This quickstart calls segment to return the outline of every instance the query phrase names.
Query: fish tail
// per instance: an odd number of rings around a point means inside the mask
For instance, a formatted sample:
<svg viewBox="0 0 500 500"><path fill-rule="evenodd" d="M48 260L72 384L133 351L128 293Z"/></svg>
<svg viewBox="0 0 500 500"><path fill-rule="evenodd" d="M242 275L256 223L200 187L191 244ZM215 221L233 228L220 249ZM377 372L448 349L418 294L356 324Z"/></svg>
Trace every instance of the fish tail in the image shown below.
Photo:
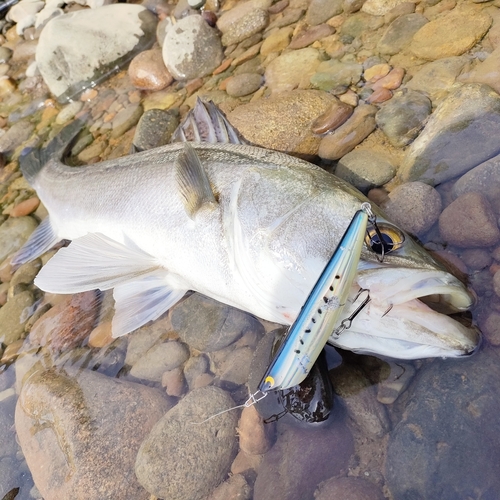
<svg viewBox="0 0 500 500"><path fill-rule="evenodd" d="M86 121L84 117L75 120L61 130L50 142L45 148L32 148L24 150L21 154L19 161L22 174L31 186L35 186L37 176L47 162L51 159L61 160L74 139L82 129Z"/></svg>

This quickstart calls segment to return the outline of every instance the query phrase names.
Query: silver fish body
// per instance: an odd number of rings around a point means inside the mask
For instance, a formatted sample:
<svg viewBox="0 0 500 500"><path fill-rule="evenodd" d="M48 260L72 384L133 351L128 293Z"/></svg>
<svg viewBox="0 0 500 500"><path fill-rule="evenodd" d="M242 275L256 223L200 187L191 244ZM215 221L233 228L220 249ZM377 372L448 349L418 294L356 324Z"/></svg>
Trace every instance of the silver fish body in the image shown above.
<svg viewBox="0 0 500 500"><path fill-rule="evenodd" d="M116 312L113 321L113 336L122 335L157 317L179 300L187 290L194 290L267 320L285 324L293 322L357 209L367 199L351 186L316 166L288 155L247 145L191 143L190 147L174 144L85 167L67 167L54 156L37 172L26 175L49 212L50 220L28 243L24 256L43 249L59 239L73 240L69 247L61 249L41 271L35 282L41 289L57 293L73 293L91 289L114 289ZM379 262L373 251L364 246L353 296L360 287L370 289L373 319L368 311L360 322L363 326L332 340L334 345L357 351L407 358L434 356L458 356L472 352L478 344L478 333L431 309L416 299L426 295L439 295L455 311L469 309L473 300L462 283L444 270L408 236L404 234L404 244ZM428 315L430 320L424 325L408 320L405 302ZM395 270L405 277L403 301L398 278L393 280ZM392 312L382 315L391 306L400 308L401 319ZM443 318L443 328L433 331L436 317ZM377 330L369 327L376 318ZM376 211L378 221L386 220ZM390 331L384 331L384 318Z"/></svg>

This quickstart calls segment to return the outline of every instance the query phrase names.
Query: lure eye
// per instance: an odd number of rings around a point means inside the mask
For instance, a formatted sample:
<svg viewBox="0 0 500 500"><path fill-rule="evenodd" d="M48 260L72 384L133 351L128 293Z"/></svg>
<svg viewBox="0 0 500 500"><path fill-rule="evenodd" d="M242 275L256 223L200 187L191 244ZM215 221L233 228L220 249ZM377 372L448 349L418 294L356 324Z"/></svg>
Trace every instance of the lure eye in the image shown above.
<svg viewBox="0 0 500 500"><path fill-rule="evenodd" d="M401 248L405 239L404 234L397 228L391 225L383 223L378 223L377 225L382 238L382 243L374 227L367 228L367 234L365 240L366 244L378 255L387 254Z"/></svg>

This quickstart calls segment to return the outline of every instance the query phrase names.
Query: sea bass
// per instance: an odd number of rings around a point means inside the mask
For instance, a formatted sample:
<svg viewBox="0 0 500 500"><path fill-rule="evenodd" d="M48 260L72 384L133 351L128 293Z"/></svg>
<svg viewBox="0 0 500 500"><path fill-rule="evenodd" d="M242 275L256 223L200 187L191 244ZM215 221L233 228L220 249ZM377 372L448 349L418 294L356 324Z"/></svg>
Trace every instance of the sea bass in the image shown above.
<svg viewBox="0 0 500 500"><path fill-rule="evenodd" d="M44 150L34 150L21 159L21 169L48 211L49 217L43 221L13 261L17 265L42 254L63 238L72 242L61 250L42 268L34 283L44 291L67 294L94 289L114 289L115 313L112 323L113 337L126 334L153 320L173 306L190 289L265 319L286 325L292 324L354 215L366 198L351 186L317 166L285 154L245 144L176 143L86 167L69 167L60 162L70 139L78 132L82 124L72 123ZM472 353L480 341L476 331L429 307L418 299L433 295L449 312L466 311L474 301L467 288L400 229L393 225L374 207L379 228L388 243L382 260L375 245L364 245L350 299L344 310L347 317L356 308L355 299L360 289L368 290L370 301L341 335L330 339L335 346L353 351L410 359L437 356L459 356Z"/></svg>

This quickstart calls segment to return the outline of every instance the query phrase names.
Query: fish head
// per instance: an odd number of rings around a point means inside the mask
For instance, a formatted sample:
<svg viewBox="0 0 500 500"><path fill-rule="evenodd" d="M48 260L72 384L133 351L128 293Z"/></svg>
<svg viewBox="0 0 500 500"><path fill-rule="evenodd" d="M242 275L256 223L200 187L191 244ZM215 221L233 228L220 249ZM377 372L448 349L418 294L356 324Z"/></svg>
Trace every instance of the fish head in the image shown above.
<svg viewBox="0 0 500 500"><path fill-rule="evenodd" d="M346 318L355 313L360 306L359 289L367 290L370 300L355 316L350 326L337 336L333 335L329 340L334 346L360 353L382 355L402 359L414 359L430 357L457 357L473 354L481 340L477 330L447 315L469 310L475 304L475 296L464 283L446 269L408 235L381 217L376 218L383 238L390 242L382 258L380 245L374 247L372 229L369 233L352 290L344 312Z"/></svg>

